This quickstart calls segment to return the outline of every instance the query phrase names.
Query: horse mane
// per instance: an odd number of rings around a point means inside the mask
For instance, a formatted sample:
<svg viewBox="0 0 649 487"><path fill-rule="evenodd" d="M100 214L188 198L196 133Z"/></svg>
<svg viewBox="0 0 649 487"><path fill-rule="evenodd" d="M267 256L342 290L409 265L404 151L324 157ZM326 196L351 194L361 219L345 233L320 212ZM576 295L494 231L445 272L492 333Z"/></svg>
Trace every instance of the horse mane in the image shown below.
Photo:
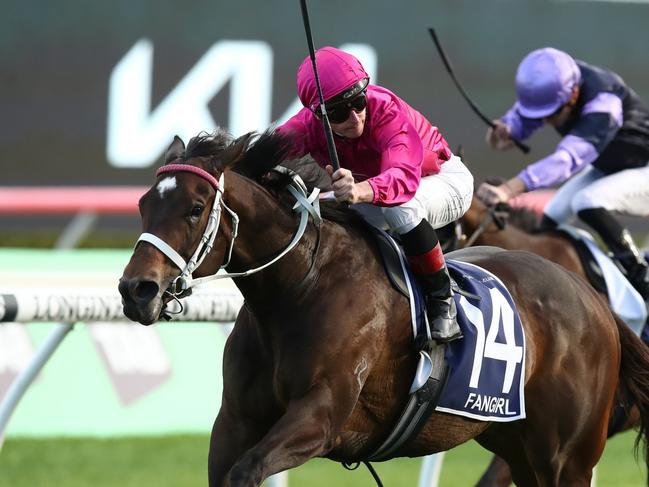
<svg viewBox="0 0 649 487"><path fill-rule="evenodd" d="M187 161L192 158L197 157L215 157L221 153L234 143L236 142L233 136L228 132L219 127L214 133L210 134L202 131L198 136L192 137L189 141L183 155L183 159Z"/></svg>
<svg viewBox="0 0 649 487"><path fill-rule="evenodd" d="M507 210L508 216L508 222L524 232L534 234L540 232L540 223L539 218L534 211L524 206L518 207L512 207L506 204L503 209ZM486 183L493 185L500 185L506 180L501 177L490 177L485 180Z"/></svg>
<svg viewBox="0 0 649 487"><path fill-rule="evenodd" d="M509 218L508 222L527 233L535 234L540 232L539 224L540 224L537 214L532 210L526 207L508 207Z"/></svg>
<svg viewBox="0 0 649 487"><path fill-rule="evenodd" d="M212 134L202 133L190 140L184 153L184 161L194 157L211 157L210 163L215 170L223 170L227 168L259 184L278 198L285 193L285 188L291 180L291 175L272 170L278 166L284 166L297 173L310 191L316 188L326 191L330 190L332 181L328 173L309 155L298 158L290 158L290 152L292 141L288 136L269 130L259 134L252 132L236 138L223 129L218 129ZM332 200L320 201L322 217L338 223L355 224L362 220L359 214L347 206Z"/></svg>

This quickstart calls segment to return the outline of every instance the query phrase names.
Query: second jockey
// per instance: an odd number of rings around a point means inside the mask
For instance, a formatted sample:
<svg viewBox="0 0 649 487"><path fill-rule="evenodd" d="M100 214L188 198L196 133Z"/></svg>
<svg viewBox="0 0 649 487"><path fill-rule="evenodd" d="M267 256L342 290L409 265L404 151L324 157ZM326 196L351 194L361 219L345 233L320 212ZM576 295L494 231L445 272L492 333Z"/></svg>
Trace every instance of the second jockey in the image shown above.
<svg viewBox="0 0 649 487"><path fill-rule="evenodd" d="M596 231L626 271L628 279L646 301L649 297L649 268L643 254L639 251L630 234L613 215L613 211L636 216L649 216L649 109L618 75L608 70L575 60L567 53L551 48L537 49L527 55L519 65L516 76L517 103L487 132L487 141L494 149L506 149L512 146L511 138L522 141L546 123L552 125L563 137L552 154L528 166L516 176L498 186L483 183L476 193L487 204L505 202L523 192L557 185L568 180L545 207L542 229L550 229L576 215Z"/></svg>

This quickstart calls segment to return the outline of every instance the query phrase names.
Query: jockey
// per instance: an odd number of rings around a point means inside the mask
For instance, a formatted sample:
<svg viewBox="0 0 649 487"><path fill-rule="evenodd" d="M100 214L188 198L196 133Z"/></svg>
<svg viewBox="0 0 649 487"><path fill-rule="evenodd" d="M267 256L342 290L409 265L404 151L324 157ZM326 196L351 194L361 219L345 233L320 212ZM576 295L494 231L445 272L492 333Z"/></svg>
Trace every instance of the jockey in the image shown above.
<svg viewBox="0 0 649 487"><path fill-rule="evenodd" d="M304 108L276 130L293 138L293 156L301 156L309 153L331 174L333 194L338 201L349 203L373 225L389 229L400 236L407 258L425 293L432 338L443 343L462 337L456 318L456 310L444 257L435 230L461 217L471 205L474 179L459 157L454 156L437 128L431 125L424 117L389 90L369 83L369 77L358 59L348 53L332 47L323 47L315 53L325 103L341 165L339 170L334 171L330 161L322 122L318 114L319 100L311 60L307 57L299 67L297 75L298 95Z"/></svg>
<svg viewBox="0 0 649 487"><path fill-rule="evenodd" d="M504 202L524 192L568 182L559 189L544 210L542 229L552 229L575 214L598 233L625 270L629 280L646 301L649 297L649 278L647 261L639 251L630 234L610 212L618 212L639 216L649 216L649 109L618 75L610 71L575 60L564 52L550 47L530 52L519 65L516 76L517 103L487 132L486 141L492 148L502 150L514 146L511 139L524 140L545 123L552 125L563 136L554 153L529 165L516 176L498 186L482 183L476 195L489 205Z"/></svg>

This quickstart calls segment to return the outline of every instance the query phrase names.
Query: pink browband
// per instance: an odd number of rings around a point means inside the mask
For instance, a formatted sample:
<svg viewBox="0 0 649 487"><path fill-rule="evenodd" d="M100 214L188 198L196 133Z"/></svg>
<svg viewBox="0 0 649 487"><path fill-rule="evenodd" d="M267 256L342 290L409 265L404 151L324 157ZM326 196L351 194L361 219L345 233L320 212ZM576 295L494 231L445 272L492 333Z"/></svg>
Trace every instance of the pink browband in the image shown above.
<svg viewBox="0 0 649 487"><path fill-rule="evenodd" d="M156 176L169 172L175 172L180 171L193 173L201 177L209 182L217 191L221 190L220 186L216 178L209 173L203 169L196 166L185 164L168 164L160 167L156 172Z"/></svg>

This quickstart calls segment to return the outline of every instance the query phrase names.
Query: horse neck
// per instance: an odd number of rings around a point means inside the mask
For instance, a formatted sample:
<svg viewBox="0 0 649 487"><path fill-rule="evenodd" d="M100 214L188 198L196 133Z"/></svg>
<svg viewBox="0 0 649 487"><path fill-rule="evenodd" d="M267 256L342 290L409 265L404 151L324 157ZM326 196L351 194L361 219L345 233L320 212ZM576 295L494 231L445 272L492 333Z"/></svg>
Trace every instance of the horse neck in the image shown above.
<svg viewBox="0 0 649 487"><path fill-rule="evenodd" d="M488 219L488 223L476 239L473 245L483 245L496 246L511 250L528 250L535 252L545 238L539 235L530 233L508 222L504 228L502 229L497 226L489 214L488 208L474 198L471 207L465 214L462 219L464 231L469 238L478 228L484 221Z"/></svg>
<svg viewBox="0 0 649 487"><path fill-rule="evenodd" d="M462 220L463 231L469 239L477 231L480 226L486 224L477 238L474 245L492 245L484 242L484 239L490 240L491 237L498 229L488 213L488 209L474 197L471 206L467 212L463 215Z"/></svg>
<svg viewBox="0 0 649 487"><path fill-rule="evenodd" d="M230 272L242 272L267 263L284 250L291 242L298 228L300 217L286 202L282 202L259 185L238 175L233 173L230 178L228 189L229 196L227 204L240 218L239 233L235 241L231 265L226 269ZM289 302L300 291L299 286L307 275L312 263L313 255L317 244L318 232L311 221L298 244L278 261L267 268L250 276L234 279L235 283L249 303L253 305L264 306L266 301L273 302Z"/></svg>

